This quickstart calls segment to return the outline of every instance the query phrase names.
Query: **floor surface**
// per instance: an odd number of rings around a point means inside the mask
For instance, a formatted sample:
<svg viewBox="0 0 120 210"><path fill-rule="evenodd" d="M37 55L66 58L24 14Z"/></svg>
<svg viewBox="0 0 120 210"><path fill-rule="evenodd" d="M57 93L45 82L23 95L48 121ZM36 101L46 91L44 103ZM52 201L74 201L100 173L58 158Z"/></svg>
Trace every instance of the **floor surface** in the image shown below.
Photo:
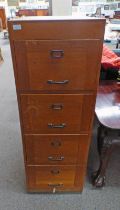
<svg viewBox="0 0 120 210"><path fill-rule="evenodd" d="M16 94L13 74L13 70L9 45L9 41L1 38L0 41L0 47L2 47L2 51L4 59L4 63L0 67L0 210L120 210L120 152L119 147L114 153L111 159L107 172L107 181L106 185L103 189L99 190L94 189L91 184L88 174L92 174L91 173L95 167L96 169L98 165L98 158L95 141L96 137L96 124L94 127L93 132L92 143L90 151L88 166L88 171L84 189L82 193L74 194L30 194L26 192L25 185L25 178L23 161L22 148L20 129Z"/></svg>

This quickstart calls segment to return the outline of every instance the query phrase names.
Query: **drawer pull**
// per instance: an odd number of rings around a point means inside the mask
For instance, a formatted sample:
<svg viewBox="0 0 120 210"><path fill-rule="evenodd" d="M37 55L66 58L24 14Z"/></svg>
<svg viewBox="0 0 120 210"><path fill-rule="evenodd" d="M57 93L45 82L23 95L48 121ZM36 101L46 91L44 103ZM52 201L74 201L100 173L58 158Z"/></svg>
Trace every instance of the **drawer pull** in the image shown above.
<svg viewBox="0 0 120 210"><path fill-rule="evenodd" d="M48 159L48 160L53 161L63 161L64 160L64 156L58 157L49 156Z"/></svg>
<svg viewBox="0 0 120 210"><path fill-rule="evenodd" d="M48 123L48 127L51 128L63 128L67 125L64 123L58 125L55 125L51 123Z"/></svg>
<svg viewBox="0 0 120 210"><path fill-rule="evenodd" d="M50 187L62 187L63 185L63 183L54 184L50 183L47 185Z"/></svg>
<svg viewBox="0 0 120 210"><path fill-rule="evenodd" d="M60 85L64 84L68 84L69 80L58 81L48 80L47 83L50 84L56 84Z"/></svg>
<svg viewBox="0 0 120 210"><path fill-rule="evenodd" d="M61 142L58 140L54 140L56 141L51 142L51 146L57 147L61 146Z"/></svg>
<svg viewBox="0 0 120 210"><path fill-rule="evenodd" d="M62 50L51 50L50 53L52 58L57 59L63 58L64 56L64 51Z"/></svg>
<svg viewBox="0 0 120 210"><path fill-rule="evenodd" d="M55 175L59 174L61 172L59 170L55 169L50 171L52 172L51 173Z"/></svg>
<svg viewBox="0 0 120 210"><path fill-rule="evenodd" d="M64 106L62 105L64 104L52 104L50 107L51 109L56 110L62 110Z"/></svg>

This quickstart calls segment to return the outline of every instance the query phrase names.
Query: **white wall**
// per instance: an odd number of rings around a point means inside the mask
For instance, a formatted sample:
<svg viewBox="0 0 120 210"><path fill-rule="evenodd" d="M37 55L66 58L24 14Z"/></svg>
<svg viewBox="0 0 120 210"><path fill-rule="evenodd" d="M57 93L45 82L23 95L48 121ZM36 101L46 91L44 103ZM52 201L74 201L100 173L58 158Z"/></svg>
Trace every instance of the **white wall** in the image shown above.
<svg viewBox="0 0 120 210"><path fill-rule="evenodd" d="M55 16L68 16L72 15L72 0L52 0L52 15Z"/></svg>

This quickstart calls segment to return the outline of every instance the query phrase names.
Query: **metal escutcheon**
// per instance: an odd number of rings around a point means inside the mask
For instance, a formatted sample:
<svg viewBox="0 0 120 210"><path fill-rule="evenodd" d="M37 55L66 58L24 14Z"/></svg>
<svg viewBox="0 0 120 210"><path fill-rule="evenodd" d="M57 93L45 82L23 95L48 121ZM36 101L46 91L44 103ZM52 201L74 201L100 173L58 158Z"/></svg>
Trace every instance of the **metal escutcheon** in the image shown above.
<svg viewBox="0 0 120 210"><path fill-rule="evenodd" d="M55 59L60 59L64 57L64 50L51 50L50 53L51 57Z"/></svg>

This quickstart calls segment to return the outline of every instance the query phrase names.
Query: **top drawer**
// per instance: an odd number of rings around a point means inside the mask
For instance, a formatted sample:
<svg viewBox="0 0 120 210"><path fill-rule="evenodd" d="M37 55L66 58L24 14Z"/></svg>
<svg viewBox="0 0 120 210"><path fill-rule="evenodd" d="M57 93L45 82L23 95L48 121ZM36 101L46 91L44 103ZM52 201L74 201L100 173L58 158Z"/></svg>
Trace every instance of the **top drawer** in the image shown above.
<svg viewBox="0 0 120 210"><path fill-rule="evenodd" d="M54 41L50 40L46 41L15 41L14 44L16 65L17 67L16 77L17 79L17 88L21 90L53 90L92 90L96 88L96 84L100 67L101 51L100 53L101 45L101 41L97 39L98 40L59 40Z"/></svg>

